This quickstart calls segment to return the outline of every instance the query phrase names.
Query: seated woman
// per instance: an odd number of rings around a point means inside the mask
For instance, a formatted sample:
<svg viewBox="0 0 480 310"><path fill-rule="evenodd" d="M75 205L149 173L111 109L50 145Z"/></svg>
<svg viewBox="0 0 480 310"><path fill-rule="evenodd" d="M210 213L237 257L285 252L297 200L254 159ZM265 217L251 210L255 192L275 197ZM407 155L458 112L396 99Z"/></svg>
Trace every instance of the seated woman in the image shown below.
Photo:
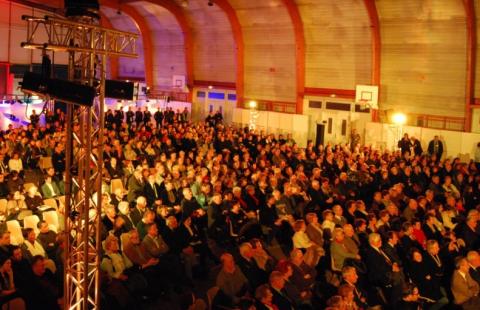
<svg viewBox="0 0 480 310"><path fill-rule="evenodd" d="M122 254L119 250L119 245L118 238L110 234L106 239L104 244L105 254L101 262L100 268L102 269L111 280L116 280L123 284L134 297L145 292L147 288L147 281L141 273L129 267L132 267L124 258Z"/></svg>
<svg viewBox="0 0 480 310"><path fill-rule="evenodd" d="M295 233L292 238L293 240L293 244L294 248L303 249L305 250L305 260L308 265L312 266L316 266L324 252L322 247L312 242L306 233L306 226L304 220L297 220L294 224Z"/></svg>
<svg viewBox="0 0 480 310"><path fill-rule="evenodd" d="M43 199L41 195L38 191L38 189L35 185L30 187L27 191L25 198L25 202L28 209L32 211L35 215L39 213L38 208L39 206L43 205Z"/></svg>
<svg viewBox="0 0 480 310"><path fill-rule="evenodd" d="M41 243L36 240L36 235L35 231L31 228L27 228L24 232L24 236L25 240L22 246L22 250L25 258L31 262L33 257L39 255L45 258L45 264L46 268L50 270L52 273L56 273L56 267L54 261L48 258L46 252Z"/></svg>
<svg viewBox="0 0 480 310"><path fill-rule="evenodd" d="M0 305L1 309L11 309L20 310L25 309L25 304L23 299L19 295L15 287L12 267L12 263L10 259L4 256L0 256Z"/></svg>

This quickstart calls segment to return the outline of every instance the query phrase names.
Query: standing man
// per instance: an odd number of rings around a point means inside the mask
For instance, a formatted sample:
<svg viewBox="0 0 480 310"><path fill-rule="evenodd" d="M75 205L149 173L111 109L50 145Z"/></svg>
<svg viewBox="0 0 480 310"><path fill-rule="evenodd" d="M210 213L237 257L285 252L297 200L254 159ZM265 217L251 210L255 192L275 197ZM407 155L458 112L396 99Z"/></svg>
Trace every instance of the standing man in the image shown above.
<svg viewBox="0 0 480 310"><path fill-rule="evenodd" d="M437 160L440 160L442 156L443 152L443 145L442 141L440 141L438 136L436 135L433 140L430 141L428 147L428 154L431 156L436 155Z"/></svg>
<svg viewBox="0 0 480 310"><path fill-rule="evenodd" d="M130 128L133 122L134 114L134 112L133 112L131 107L129 107L127 112L126 115L126 121L129 128Z"/></svg>
<svg viewBox="0 0 480 310"><path fill-rule="evenodd" d="M154 114L154 118L156 122L156 125L157 129L161 127L163 120L164 116L159 106L158 109Z"/></svg>
<svg viewBox="0 0 480 310"><path fill-rule="evenodd" d="M140 126L143 120L143 114L140 107L138 107L135 113L135 121L137 128L140 128Z"/></svg>
<svg viewBox="0 0 480 310"><path fill-rule="evenodd" d="M360 145L361 137L359 133L358 133L356 129L352 129L351 136L351 143L350 147L352 151L354 151L356 147Z"/></svg>
<svg viewBox="0 0 480 310"><path fill-rule="evenodd" d="M413 147L413 146L410 139L408 135L408 133L405 133L403 138L398 142L398 148L402 149L401 150L402 156L403 156L408 152L410 155L411 153L411 147Z"/></svg>

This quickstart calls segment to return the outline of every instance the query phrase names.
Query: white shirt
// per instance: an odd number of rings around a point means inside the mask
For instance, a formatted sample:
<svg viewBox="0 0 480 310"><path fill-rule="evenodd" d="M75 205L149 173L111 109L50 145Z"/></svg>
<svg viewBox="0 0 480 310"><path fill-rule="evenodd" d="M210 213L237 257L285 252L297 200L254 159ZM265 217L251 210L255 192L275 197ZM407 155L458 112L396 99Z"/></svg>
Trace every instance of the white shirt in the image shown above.
<svg viewBox="0 0 480 310"><path fill-rule="evenodd" d="M312 246L313 244L305 232L301 231L297 231L292 238L293 240L293 244L295 248L302 248L306 249Z"/></svg>
<svg viewBox="0 0 480 310"><path fill-rule="evenodd" d="M14 158L10 159L8 163L9 169L11 171L15 171L19 172L23 170L23 165L21 159L12 159Z"/></svg>
<svg viewBox="0 0 480 310"><path fill-rule="evenodd" d="M46 257L46 255L45 251L43 247L40 243L36 241L35 240L33 244L29 241L27 239L24 243L26 246L29 252L31 253L32 257L38 255L43 256L41 257Z"/></svg>

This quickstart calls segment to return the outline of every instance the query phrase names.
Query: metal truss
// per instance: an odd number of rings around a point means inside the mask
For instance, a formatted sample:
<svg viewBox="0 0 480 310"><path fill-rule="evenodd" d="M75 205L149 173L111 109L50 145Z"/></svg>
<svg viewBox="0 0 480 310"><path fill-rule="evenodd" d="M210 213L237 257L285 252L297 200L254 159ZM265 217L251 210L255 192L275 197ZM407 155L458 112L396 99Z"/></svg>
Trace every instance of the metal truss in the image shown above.
<svg viewBox="0 0 480 310"><path fill-rule="evenodd" d="M69 53L69 80L98 87L99 96L91 107L67 104L66 126L67 136L66 154L65 207L65 230L67 234L65 252L65 266L64 309L99 309L99 291L100 285L99 272L101 243L100 236L100 218L102 207L102 178L103 162L105 85L107 56L137 57L135 50L137 35L95 26L96 20L84 17L73 20L64 20L47 16L43 18L25 16L22 18L28 22L27 41L21 44L25 48L64 51ZM42 30L49 40L43 44L34 41Z"/></svg>
<svg viewBox="0 0 480 310"><path fill-rule="evenodd" d="M23 15L22 19L27 21L27 40L21 43L21 47L32 49L43 49L59 51L69 51L87 53L93 52L98 55L107 54L110 56L131 57L136 57L136 41L139 35L105 28L95 25L80 23L50 16L38 17ZM43 43L35 43L35 37L48 37L48 41Z"/></svg>

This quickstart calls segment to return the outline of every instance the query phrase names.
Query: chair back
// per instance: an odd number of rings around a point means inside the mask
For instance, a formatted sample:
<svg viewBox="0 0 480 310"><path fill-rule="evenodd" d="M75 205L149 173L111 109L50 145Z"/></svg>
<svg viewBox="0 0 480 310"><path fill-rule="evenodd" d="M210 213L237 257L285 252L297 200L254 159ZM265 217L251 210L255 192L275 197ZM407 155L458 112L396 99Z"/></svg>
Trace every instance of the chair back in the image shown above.
<svg viewBox="0 0 480 310"><path fill-rule="evenodd" d="M9 231L10 232L11 242L12 245L19 245L23 244L24 240L22 230L20 225L18 221L16 220L11 220L6 222L8 232Z"/></svg>

